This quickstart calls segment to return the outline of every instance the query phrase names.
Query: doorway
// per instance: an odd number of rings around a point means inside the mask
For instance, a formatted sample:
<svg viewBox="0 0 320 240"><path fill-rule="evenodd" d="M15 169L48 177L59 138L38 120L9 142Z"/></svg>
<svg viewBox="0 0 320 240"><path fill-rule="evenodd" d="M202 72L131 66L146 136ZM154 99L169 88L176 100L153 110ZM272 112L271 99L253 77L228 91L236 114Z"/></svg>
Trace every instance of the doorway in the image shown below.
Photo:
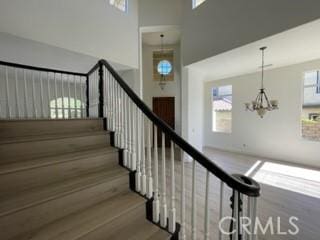
<svg viewBox="0 0 320 240"><path fill-rule="evenodd" d="M173 97L153 97L153 112L161 119L165 122L173 129L175 129L175 98ZM161 132L162 131L158 130L158 145L160 148L161 144ZM170 140L166 135L165 144L166 147L170 147Z"/></svg>

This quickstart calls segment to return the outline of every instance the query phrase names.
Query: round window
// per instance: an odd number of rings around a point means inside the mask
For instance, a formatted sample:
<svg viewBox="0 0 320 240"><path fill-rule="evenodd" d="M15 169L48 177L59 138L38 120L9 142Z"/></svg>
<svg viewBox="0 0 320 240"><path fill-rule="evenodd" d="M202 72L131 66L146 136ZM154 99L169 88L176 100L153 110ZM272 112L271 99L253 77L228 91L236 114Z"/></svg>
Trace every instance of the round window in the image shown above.
<svg viewBox="0 0 320 240"><path fill-rule="evenodd" d="M171 73L172 69L172 64L167 60L163 60L161 61L160 61L157 67L157 70L159 74L165 75L169 75Z"/></svg>

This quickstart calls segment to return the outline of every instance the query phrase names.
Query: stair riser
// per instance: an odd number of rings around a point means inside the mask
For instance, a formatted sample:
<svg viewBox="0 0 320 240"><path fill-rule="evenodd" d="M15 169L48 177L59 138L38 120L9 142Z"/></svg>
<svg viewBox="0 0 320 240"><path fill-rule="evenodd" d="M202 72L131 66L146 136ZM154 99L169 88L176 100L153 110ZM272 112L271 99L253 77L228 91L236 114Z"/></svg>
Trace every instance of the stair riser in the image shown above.
<svg viewBox="0 0 320 240"><path fill-rule="evenodd" d="M48 184L77 176L105 168L105 169L115 167L118 163L118 152L111 152L106 154L88 158L84 158L71 161L63 162L51 165L24 170L0 175L0 191L3 196L9 195L16 192L41 186Z"/></svg>
<svg viewBox="0 0 320 240"><path fill-rule="evenodd" d="M96 131L103 130L103 121L100 119L77 119L71 120L36 120L14 121L0 121L0 130L1 134L0 139L14 138L19 137L34 136L50 134L58 134L83 132L92 131Z"/></svg>
<svg viewBox="0 0 320 240"><path fill-rule="evenodd" d="M21 160L26 160L41 157L54 155L73 152L78 151L90 149L94 148L98 146L110 146L110 136L107 132L104 134L94 135L69 138L53 139L49 140L35 141L23 142L7 144L0 145L0 163L9 162L13 162Z"/></svg>
<svg viewBox="0 0 320 240"><path fill-rule="evenodd" d="M29 232L58 219L74 212L79 211L122 192L129 191L127 190L128 182L128 176L122 176L111 181L103 183L72 193L60 197L22 210L0 217L0 239L3 240L9 239L17 235L25 232Z"/></svg>

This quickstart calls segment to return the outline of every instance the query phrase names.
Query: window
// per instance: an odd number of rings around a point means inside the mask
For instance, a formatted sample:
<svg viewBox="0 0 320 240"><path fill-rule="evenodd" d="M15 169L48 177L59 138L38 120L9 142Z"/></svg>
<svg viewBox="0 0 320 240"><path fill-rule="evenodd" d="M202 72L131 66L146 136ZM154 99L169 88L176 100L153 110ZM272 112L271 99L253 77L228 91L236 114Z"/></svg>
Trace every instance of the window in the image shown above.
<svg viewBox="0 0 320 240"><path fill-rule="evenodd" d="M65 98L60 98L54 99L50 101L50 118L54 119L59 118L59 119L64 118L79 118L83 117L84 109L84 104L80 101L82 100L72 98L64 97Z"/></svg>
<svg viewBox="0 0 320 240"><path fill-rule="evenodd" d="M319 71L311 71L304 74L303 95L302 113L301 117L302 131L302 137L309 140L316 141L320 141L320 75Z"/></svg>
<svg viewBox="0 0 320 240"><path fill-rule="evenodd" d="M163 60L159 62L157 69L158 73L164 75L168 75L170 74L172 70L172 66L170 62L167 60Z"/></svg>
<svg viewBox="0 0 320 240"><path fill-rule="evenodd" d="M174 80L173 57L173 50L165 50L163 51L154 51L153 54L153 78L155 81L159 81L161 79L161 75L165 75L165 80L168 81L172 81Z"/></svg>
<svg viewBox="0 0 320 240"><path fill-rule="evenodd" d="M232 88L231 84L226 86L214 87L212 90L212 130L215 132L231 133L232 131Z"/></svg>
<svg viewBox="0 0 320 240"><path fill-rule="evenodd" d="M114 6L115 7L124 12L127 12L128 8L128 1L126 0L109 0L110 5Z"/></svg>
<svg viewBox="0 0 320 240"><path fill-rule="evenodd" d="M193 9L197 7L201 4L207 0L192 0L192 5Z"/></svg>
<svg viewBox="0 0 320 240"><path fill-rule="evenodd" d="M320 94L320 74L318 70L317 73L317 77L316 92L318 94Z"/></svg>

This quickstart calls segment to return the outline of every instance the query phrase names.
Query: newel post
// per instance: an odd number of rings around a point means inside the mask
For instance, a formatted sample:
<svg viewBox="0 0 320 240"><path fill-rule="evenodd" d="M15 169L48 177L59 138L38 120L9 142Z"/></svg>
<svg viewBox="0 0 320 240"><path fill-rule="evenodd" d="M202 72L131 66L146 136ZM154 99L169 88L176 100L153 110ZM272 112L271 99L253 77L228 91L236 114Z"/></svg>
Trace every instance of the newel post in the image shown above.
<svg viewBox="0 0 320 240"><path fill-rule="evenodd" d="M98 112L98 116L99 118L103 118L104 113L103 109L104 101L104 93L103 89L104 75L103 65L102 61L99 61L99 101Z"/></svg>

